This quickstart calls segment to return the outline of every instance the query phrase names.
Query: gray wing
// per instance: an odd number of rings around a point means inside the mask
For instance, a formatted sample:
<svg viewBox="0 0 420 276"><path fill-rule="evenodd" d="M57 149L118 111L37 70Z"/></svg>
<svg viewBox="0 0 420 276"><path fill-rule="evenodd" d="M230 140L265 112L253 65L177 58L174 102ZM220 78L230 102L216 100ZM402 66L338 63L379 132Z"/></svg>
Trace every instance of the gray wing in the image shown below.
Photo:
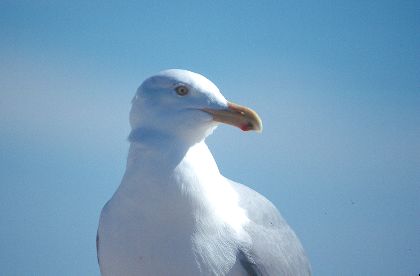
<svg viewBox="0 0 420 276"><path fill-rule="evenodd" d="M246 210L251 221L245 229L251 237L252 241L251 248L242 249L239 251L238 258L242 266L249 275L278 275L289 276L311 275L310 265L300 242L294 232L286 222L272 203L260 194L244 185L229 180L234 188L238 193L240 197L239 205Z"/></svg>

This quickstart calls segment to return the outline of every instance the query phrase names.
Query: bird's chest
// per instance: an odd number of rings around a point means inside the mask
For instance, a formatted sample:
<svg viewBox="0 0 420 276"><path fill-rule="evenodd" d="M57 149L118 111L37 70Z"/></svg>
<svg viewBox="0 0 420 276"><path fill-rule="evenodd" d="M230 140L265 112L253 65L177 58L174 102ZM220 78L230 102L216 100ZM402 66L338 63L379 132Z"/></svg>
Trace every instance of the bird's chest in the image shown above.
<svg viewBox="0 0 420 276"><path fill-rule="evenodd" d="M161 209L156 214L152 209L141 211L141 208L131 208L120 201L116 207L111 200L103 210L99 230L99 259L102 271L107 271L102 275L153 275L226 275L236 263L237 243L231 228L220 224L221 222L205 214L186 213L182 215L174 209L171 213L168 209Z"/></svg>
<svg viewBox="0 0 420 276"><path fill-rule="evenodd" d="M133 212L126 208L124 215L117 210L113 210L109 208L102 213L99 231L99 257L103 271L112 272L104 275L145 275L168 275L169 270L171 275L196 275L200 274L194 255L192 237L194 229L188 220L184 218L177 221L168 214L162 215L152 213L145 215L138 212Z"/></svg>
<svg viewBox="0 0 420 276"><path fill-rule="evenodd" d="M212 166L198 166L196 161L191 163L190 159L197 160L193 153L189 153L177 167L169 172L164 170L165 166L143 166L136 170L126 174L120 187L116 194L103 210L99 230L99 260L101 264L101 271L107 271L102 275L226 275L236 263L237 244L233 233L234 229L226 224L227 219L226 215L232 215L234 222L239 216L226 211L233 209L222 202L231 202L228 190L222 189L217 169Z"/></svg>

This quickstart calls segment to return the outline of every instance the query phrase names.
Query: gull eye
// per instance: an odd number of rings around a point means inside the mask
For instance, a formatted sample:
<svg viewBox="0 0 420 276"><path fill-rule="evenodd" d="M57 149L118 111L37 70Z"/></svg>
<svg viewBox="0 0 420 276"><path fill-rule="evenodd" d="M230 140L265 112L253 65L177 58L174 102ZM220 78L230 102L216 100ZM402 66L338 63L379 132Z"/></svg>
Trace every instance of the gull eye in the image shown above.
<svg viewBox="0 0 420 276"><path fill-rule="evenodd" d="M176 87L175 90L178 95L183 96L187 95L189 92L189 91L188 87L187 87L183 85L180 85Z"/></svg>

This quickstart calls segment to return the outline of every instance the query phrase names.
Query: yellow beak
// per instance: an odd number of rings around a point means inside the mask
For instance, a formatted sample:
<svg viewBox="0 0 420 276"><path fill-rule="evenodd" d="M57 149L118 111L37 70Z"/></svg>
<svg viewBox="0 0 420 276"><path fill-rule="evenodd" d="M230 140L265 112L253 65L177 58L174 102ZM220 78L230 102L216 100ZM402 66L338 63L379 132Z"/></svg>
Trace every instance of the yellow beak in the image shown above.
<svg viewBox="0 0 420 276"><path fill-rule="evenodd" d="M206 108L202 110L206 112L213 116L213 120L219 122L224 123L235 126L239 128L244 131L248 131L253 130L253 131L262 132L262 122L260 118L257 113L253 110L247 107L239 105L234 103L228 102L228 109L212 109Z"/></svg>

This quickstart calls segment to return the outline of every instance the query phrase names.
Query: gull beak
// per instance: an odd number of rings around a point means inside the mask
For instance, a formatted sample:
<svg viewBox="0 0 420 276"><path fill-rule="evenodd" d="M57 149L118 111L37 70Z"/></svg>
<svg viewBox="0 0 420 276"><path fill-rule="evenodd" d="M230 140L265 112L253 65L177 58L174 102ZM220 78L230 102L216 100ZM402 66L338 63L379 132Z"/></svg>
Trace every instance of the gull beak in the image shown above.
<svg viewBox="0 0 420 276"><path fill-rule="evenodd" d="M239 105L234 103L228 102L228 107L225 109L215 109L205 108L201 110L208 113L213 116L213 120L219 122L235 126L239 128L244 131L248 131L253 130L253 131L262 132L262 122L260 118L257 113L253 110L247 107Z"/></svg>

